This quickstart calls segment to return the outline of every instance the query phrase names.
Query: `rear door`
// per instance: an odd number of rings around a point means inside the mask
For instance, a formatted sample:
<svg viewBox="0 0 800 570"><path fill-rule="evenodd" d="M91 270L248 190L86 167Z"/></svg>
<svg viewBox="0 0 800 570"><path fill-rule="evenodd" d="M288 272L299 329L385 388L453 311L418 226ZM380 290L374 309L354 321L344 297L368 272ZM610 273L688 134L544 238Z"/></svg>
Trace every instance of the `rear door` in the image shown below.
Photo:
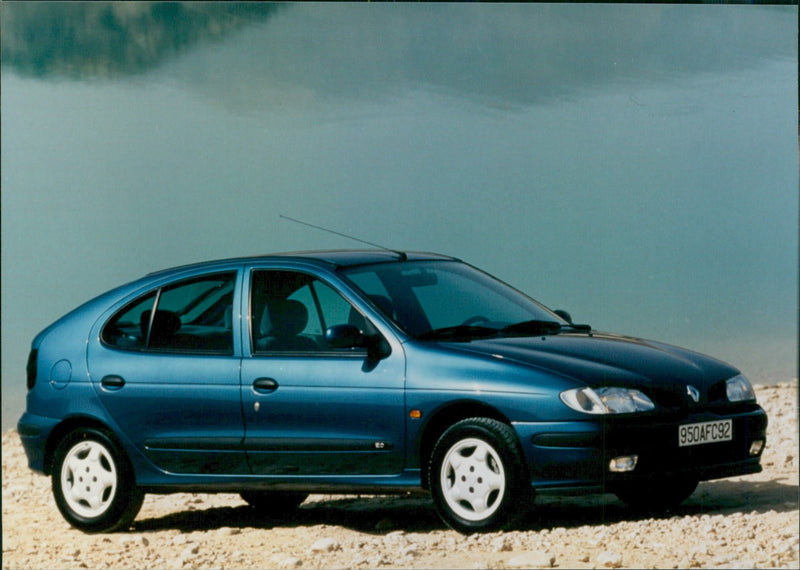
<svg viewBox="0 0 800 570"><path fill-rule="evenodd" d="M240 343L237 327L240 303L240 271L229 269L182 279L156 287L124 305L106 320L97 324L88 351L90 376L103 403L123 434L158 467L168 472L205 474L246 473L250 472L241 446L244 433L239 379Z"/></svg>

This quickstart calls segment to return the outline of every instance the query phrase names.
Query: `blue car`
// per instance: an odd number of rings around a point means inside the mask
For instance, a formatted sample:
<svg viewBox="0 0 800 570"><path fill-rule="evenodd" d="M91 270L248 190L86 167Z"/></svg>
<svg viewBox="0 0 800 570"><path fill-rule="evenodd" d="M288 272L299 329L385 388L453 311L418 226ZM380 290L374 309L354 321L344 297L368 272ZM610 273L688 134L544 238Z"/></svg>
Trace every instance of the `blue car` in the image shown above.
<svg viewBox="0 0 800 570"><path fill-rule="evenodd" d="M154 273L95 298L52 324L34 339L27 366L27 407L17 426L31 469L51 476L56 505L69 524L89 533L129 529L147 493L196 492L237 492L254 508L272 516L288 514L311 493L382 493L429 492L444 523L463 533L487 531L515 525L537 493L611 492L635 508L667 509L691 496L699 481L759 472L768 421L748 381L738 370L722 362L674 346L595 331L587 325L573 324L567 312L553 311L469 264L443 255L377 250L290 253L201 263Z"/></svg>

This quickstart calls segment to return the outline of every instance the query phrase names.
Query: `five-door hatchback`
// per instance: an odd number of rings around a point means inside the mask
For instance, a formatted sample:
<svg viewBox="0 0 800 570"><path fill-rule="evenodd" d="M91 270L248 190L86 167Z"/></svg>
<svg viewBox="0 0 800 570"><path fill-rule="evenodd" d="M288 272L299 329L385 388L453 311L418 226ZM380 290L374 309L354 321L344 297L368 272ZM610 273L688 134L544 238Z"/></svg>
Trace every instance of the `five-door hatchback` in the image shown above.
<svg viewBox="0 0 800 570"><path fill-rule="evenodd" d="M89 533L128 528L138 512L145 493L237 491L253 507L276 516L298 506L309 493L381 493L428 491L442 520L461 532L485 531L513 525L536 493L613 492L630 505L665 509L686 499L702 480L759 472L767 421L747 379L731 366L682 348L592 330L588 325L574 325L566 312L554 312L491 276L459 260L435 254L368 250L294 253L202 263L154 273L95 298L52 324L34 339L27 366L27 408L17 426L32 469L50 475L56 504L68 523Z"/></svg>

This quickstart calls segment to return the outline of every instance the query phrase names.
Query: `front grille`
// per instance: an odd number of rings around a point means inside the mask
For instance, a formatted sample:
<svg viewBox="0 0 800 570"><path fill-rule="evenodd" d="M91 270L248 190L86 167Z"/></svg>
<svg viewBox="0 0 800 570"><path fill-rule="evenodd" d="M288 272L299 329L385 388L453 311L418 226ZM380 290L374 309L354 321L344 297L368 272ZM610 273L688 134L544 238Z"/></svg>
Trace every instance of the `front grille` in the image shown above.
<svg viewBox="0 0 800 570"><path fill-rule="evenodd" d="M709 404L718 406L728 403L726 392L726 381L722 381L716 383L709 388L708 393L708 398Z"/></svg>

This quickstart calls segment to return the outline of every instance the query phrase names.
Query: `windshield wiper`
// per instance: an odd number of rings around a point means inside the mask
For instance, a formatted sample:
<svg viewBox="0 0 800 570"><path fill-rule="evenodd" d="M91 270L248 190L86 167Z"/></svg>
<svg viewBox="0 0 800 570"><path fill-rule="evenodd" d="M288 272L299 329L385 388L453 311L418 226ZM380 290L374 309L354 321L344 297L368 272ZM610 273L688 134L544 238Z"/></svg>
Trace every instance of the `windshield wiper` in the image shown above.
<svg viewBox="0 0 800 570"><path fill-rule="evenodd" d="M416 336L417 340L450 340L458 342L464 342L477 339L489 338L497 336L499 331L495 328L475 325L455 325L457 326L445 327L431 330Z"/></svg>
<svg viewBox="0 0 800 570"><path fill-rule="evenodd" d="M562 325L554 321L530 320L506 326L502 329L500 333L512 335L529 335L534 336L543 335L556 334L561 331Z"/></svg>
<svg viewBox="0 0 800 570"><path fill-rule="evenodd" d="M458 342L466 342L474 340L510 336L536 336L557 334L564 328L569 328L578 331L590 331L591 327L587 325L562 324L555 321L537 320L530 320L509 325L500 329L477 325L459 325L434 329L416 336L417 340L446 340Z"/></svg>

